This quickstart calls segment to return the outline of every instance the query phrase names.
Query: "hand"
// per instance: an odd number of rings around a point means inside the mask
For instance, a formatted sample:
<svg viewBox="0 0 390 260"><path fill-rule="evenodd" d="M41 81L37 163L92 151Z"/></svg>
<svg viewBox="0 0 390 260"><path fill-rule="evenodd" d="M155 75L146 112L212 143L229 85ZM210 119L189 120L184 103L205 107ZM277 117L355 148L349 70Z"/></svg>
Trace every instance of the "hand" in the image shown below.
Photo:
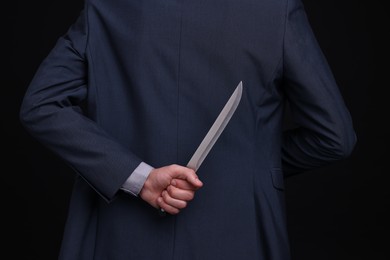
<svg viewBox="0 0 390 260"><path fill-rule="evenodd" d="M149 175L143 187L140 192L140 197L154 207L162 209L168 213L173 214L178 214L180 210L186 207L188 202L193 199L196 190L203 186L203 184L198 178L195 172L189 168L177 165L172 165L154 169L153 169Z"/></svg>

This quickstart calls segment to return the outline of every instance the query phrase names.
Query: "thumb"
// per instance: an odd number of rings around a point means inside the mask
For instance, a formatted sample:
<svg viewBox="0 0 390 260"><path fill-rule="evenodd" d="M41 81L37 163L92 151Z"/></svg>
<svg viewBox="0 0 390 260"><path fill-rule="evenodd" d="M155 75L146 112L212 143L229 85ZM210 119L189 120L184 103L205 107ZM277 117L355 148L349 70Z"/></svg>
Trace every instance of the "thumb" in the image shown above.
<svg viewBox="0 0 390 260"><path fill-rule="evenodd" d="M189 183L198 188L202 187L203 185L203 184L199 179L197 175L194 170L191 169L186 167L179 167L181 168L174 172L176 173L172 177L179 179L185 180Z"/></svg>
<svg viewBox="0 0 390 260"><path fill-rule="evenodd" d="M195 176L189 176L187 179L188 182L194 186L198 188L202 187L203 185L203 184L199 179L197 175L195 173Z"/></svg>

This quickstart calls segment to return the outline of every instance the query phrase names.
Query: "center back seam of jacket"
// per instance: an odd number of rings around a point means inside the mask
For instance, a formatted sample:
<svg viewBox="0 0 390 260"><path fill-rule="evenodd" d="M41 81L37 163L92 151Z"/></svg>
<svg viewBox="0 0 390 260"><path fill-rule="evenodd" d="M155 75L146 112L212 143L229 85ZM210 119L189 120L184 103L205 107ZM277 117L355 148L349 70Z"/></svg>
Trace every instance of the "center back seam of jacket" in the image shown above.
<svg viewBox="0 0 390 260"><path fill-rule="evenodd" d="M180 79L181 57L181 53L182 35L183 13L183 1L180 1L179 6L179 34L178 55L177 76L177 103L176 114L177 112L176 119L176 162L179 162L179 122L180 112L179 114L180 108ZM176 225L177 217L173 216L174 220L173 227L173 238L172 255L172 259L175 259L175 255L176 233Z"/></svg>

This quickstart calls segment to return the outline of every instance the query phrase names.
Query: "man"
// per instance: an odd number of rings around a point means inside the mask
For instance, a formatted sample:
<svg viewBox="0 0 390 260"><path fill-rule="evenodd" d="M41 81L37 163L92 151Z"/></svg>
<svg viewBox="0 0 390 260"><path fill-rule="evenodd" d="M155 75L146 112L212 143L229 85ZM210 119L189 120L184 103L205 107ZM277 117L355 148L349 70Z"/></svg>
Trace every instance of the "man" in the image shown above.
<svg viewBox="0 0 390 260"><path fill-rule="evenodd" d="M225 0L107 1L89 0L77 21L59 41L39 68L26 93L21 110L21 121L33 136L62 158L77 174L59 259L261 259L284 260L290 259L285 217L283 177L320 167L348 156L354 147L355 137L350 116L330 70L310 28L300 0L270 0L248 1ZM240 80L244 85L241 102L228 125L197 172L185 166ZM283 115L285 101L289 102L297 128L283 132ZM168 213L164 218L157 214L159 207Z"/></svg>

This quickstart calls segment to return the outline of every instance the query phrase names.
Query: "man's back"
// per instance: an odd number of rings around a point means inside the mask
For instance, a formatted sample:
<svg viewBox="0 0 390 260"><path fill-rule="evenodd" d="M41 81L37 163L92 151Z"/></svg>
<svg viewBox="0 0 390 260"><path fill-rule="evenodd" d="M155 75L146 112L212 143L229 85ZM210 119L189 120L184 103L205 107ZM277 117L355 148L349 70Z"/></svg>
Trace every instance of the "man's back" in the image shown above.
<svg viewBox="0 0 390 260"><path fill-rule="evenodd" d="M355 143L351 121L330 71L308 25L303 8L297 0L225 1L218 0L188 1L169 0L165 1L98 1L90 0L77 22L57 45L41 67L31 85L22 112L25 124L35 136L68 162L82 178L77 179L70 207L60 259L289 259L289 245L285 221L283 177L320 166L348 155ZM161 217L144 201L118 192L118 187L124 176L142 160L155 167L173 164L186 164L240 80L245 84L241 103L228 125L197 173L205 184L185 210L176 216ZM286 98L290 102L295 120L301 128L283 134L282 118Z"/></svg>

